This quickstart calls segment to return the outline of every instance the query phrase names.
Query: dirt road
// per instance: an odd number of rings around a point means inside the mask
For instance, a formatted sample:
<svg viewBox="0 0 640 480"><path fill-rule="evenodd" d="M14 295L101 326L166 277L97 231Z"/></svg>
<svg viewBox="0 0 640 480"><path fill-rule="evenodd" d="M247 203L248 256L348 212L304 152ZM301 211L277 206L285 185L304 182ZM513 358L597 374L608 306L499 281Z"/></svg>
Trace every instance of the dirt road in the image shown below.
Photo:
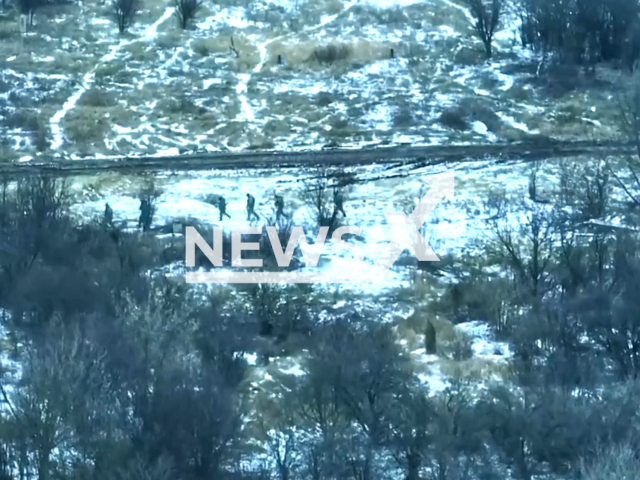
<svg viewBox="0 0 640 480"><path fill-rule="evenodd" d="M324 165L331 166L358 166L374 164L415 164L421 166L476 160L481 161L494 160L498 163L513 161L531 161L552 158L621 155L634 153L635 146L628 142L612 141L590 141L568 142L541 141L500 144L411 146L382 147L359 149L338 149L288 152L284 151L256 151L221 153L202 153L162 157L124 157L112 159L96 158L72 160L58 159L0 164L0 176L19 176L43 174L58 176L91 175L102 172L139 172L237 169L286 168Z"/></svg>

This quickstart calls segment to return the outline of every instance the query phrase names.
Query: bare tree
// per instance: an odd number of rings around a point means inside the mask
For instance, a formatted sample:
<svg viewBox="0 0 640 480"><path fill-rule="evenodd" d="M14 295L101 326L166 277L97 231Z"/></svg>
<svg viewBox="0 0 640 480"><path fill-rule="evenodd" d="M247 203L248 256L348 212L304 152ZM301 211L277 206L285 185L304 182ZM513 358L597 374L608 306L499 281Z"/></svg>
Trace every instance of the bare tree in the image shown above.
<svg viewBox="0 0 640 480"><path fill-rule="evenodd" d="M33 26L33 21L35 10L43 4L43 2L39 0L17 0L16 5L18 12L22 15L28 15L28 20L29 26Z"/></svg>
<svg viewBox="0 0 640 480"><path fill-rule="evenodd" d="M174 0L175 9L174 13L178 21L180 26L183 30L187 29L191 21L193 20L203 4L202 0Z"/></svg>
<svg viewBox="0 0 640 480"><path fill-rule="evenodd" d="M464 0L470 10L471 14L475 20L473 27L484 46L487 58L492 57L492 43L494 35L500 23L500 17L502 13L504 4L503 0Z"/></svg>
<svg viewBox="0 0 640 480"><path fill-rule="evenodd" d="M390 431L389 446L395 460L401 468L405 470L407 480L420 480L420 471L425 462L425 457L428 453L428 448L433 439L429 431L435 416L435 410L424 393L416 389L407 388L400 392L388 414L391 426Z"/></svg>
<svg viewBox="0 0 640 480"><path fill-rule="evenodd" d="M112 0L112 10L115 17L119 32L122 34L132 25L140 9L140 0Z"/></svg>
<svg viewBox="0 0 640 480"><path fill-rule="evenodd" d="M304 183L304 188L302 192L302 199L315 213L317 222L319 227L328 227L332 229L338 226L337 219L337 213L335 202L336 196L340 195L343 202L347 200L347 196L349 188L349 184L353 179L342 170L332 170L324 166L316 169L313 176Z"/></svg>
<svg viewBox="0 0 640 480"><path fill-rule="evenodd" d="M610 170L612 175L623 190L632 204L636 207L640 205L640 82L640 70L635 70L628 84L623 86L621 92L618 96L618 119L621 131L626 140L632 143L635 150L634 154L627 155L622 159L626 167L627 176L620 173L616 163L610 163Z"/></svg>
<svg viewBox="0 0 640 480"><path fill-rule="evenodd" d="M497 241L497 245L492 245L489 250L497 258L502 258L522 289L520 293L532 299L540 299L550 287L549 269L552 263L553 253L553 242L556 235L554 217L536 204L527 213L526 220L514 225L504 220L509 217L508 210L512 205L503 194L490 198L487 204L488 210L494 213L489 220L490 225Z"/></svg>

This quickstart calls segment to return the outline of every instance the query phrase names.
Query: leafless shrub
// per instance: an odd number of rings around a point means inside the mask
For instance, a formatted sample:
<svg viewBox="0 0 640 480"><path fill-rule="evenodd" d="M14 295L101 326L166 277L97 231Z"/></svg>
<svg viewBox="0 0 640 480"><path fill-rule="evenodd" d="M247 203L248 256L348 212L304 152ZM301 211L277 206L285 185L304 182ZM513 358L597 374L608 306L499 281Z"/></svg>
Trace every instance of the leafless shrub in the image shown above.
<svg viewBox="0 0 640 480"><path fill-rule="evenodd" d="M313 176L304 183L304 187L302 193L302 198L306 205L314 211L318 227L328 227L332 230L338 227L339 219L336 214L334 202L334 195L339 192L342 196L344 202L346 203L349 187L354 180L351 175L341 170L332 170L326 167L319 167Z"/></svg>
<svg viewBox="0 0 640 480"><path fill-rule="evenodd" d="M93 88L88 90L82 95L78 101L78 104L82 106L97 107L111 107L116 105L117 103L112 93L101 89Z"/></svg>
<svg viewBox="0 0 640 480"><path fill-rule="evenodd" d="M278 240L283 251L286 251L287 246L293 231L294 224L292 218L283 216L277 217L274 216L266 219L266 227L275 228ZM268 257L274 255L274 249L269 235L267 230L265 230L260 241L262 255Z"/></svg>
<svg viewBox="0 0 640 480"><path fill-rule="evenodd" d="M623 161L626 167L627 175L622 176L615 164L610 164L610 173L624 191L631 203L635 206L640 205L640 70L636 70L633 75L628 84L623 86L618 96L618 121L620 130L622 134L627 140L631 142L635 150L634 153L623 157Z"/></svg>
<svg viewBox="0 0 640 480"><path fill-rule="evenodd" d="M444 126L453 129L463 131L468 130L470 126L465 117L464 113L458 108L453 109L449 109L445 110L440 114L439 119L439 123Z"/></svg>
<svg viewBox="0 0 640 480"><path fill-rule="evenodd" d="M475 20L473 27L484 46L487 58L492 57L492 43L494 35L500 23L500 16L503 10L503 0L465 0L465 2Z"/></svg>
<svg viewBox="0 0 640 480"><path fill-rule="evenodd" d="M44 4L44 2L37 0L17 0L16 5L18 12L22 15L28 15L28 22L31 27L33 24L33 16L36 9L40 6Z"/></svg>
<svg viewBox="0 0 640 480"><path fill-rule="evenodd" d="M473 341L467 334L458 330L455 330L454 337L451 341L442 346L442 350L441 353L450 358L456 361L462 361L467 360L473 357L473 347L472 349Z"/></svg>
<svg viewBox="0 0 640 480"><path fill-rule="evenodd" d="M330 65L347 59L351 53L349 46L344 44L330 44L325 46L321 46L314 49L313 54L313 59L314 59L321 64L326 64Z"/></svg>
<svg viewBox="0 0 640 480"><path fill-rule="evenodd" d="M140 0L112 0L112 12L115 18L119 33L122 34L132 25L141 7Z"/></svg>
<svg viewBox="0 0 640 480"><path fill-rule="evenodd" d="M39 123L39 129L32 133L32 140L37 151L40 152L46 151L50 147L50 142L48 138L48 129L43 125Z"/></svg>
<svg viewBox="0 0 640 480"><path fill-rule="evenodd" d="M202 5L202 0L174 0L175 9L174 13L178 21L180 26L183 30L187 29L192 20L193 20L200 9Z"/></svg>

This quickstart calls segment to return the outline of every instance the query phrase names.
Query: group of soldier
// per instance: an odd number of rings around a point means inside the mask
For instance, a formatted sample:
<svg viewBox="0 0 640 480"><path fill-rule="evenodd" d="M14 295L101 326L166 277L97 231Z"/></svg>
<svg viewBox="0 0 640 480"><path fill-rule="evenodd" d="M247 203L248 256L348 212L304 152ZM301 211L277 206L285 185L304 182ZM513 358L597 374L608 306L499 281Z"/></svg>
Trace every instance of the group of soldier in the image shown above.
<svg viewBox="0 0 640 480"><path fill-rule="evenodd" d="M148 199L144 198L140 200L140 214L138 222L138 228L142 228L143 231L148 231L151 225L153 208L151 203ZM256 220L260 219L259 215L255 212L256 198L247 192L247 200L246 204L247 216L247 221ZM288 216L284 211L284 198L280 195L274 193L274 203L277 221L282 217L288 218ZM339 213L346 217L347 216L344 210L344 201L342 193L338 190L334 190L334 214ZM224 217L231 218L227 211L227 202L223 196L218 197L219 220L222 221ZM104 224L109 227L113 225L113 208L106 202L103 220Z"/></svg>
<svg viewBox="0 0 640 480"><path fill-rule="evenodd" d="M254 196L248 193L246 205L247 215L247 221L251 221L252 219L259 220L260 218L255 209L256 200ZM284 211L284 198L280 195L274 193L274 203L276 214L276 219L278 220L282 217L288 218ZM335 190L334 195L335 213L340 212L343 216L347 216L344 210L344 201L343 196L339 190ZM227 204L225 198L219 195L218 200L218 206L220 215L218 220L222 221L225 216L230 219L230 215L226 211Z"/></svg>
<svg viewBox="0 0 640 480"><path fill-rule="evenodd" d="M144 198L140 200L140 215L138 221L138 228L142 228L143 231L148 231L151 225L153 213L153 207L149 199ZM112 208L109 203L105 203L105 208L103 216L103 225L106 227L113 227L113 219L114 213Z"/></svg>

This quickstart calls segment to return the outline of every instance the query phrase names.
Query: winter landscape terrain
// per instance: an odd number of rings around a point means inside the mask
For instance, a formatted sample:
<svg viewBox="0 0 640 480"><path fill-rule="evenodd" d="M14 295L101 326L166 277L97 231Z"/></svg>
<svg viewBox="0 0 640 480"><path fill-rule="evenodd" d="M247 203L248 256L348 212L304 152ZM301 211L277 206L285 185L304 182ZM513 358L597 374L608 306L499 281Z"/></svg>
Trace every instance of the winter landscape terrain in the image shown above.
<svg viewBox="0 0 640 480"><path fill-rule="evenodd" d="M638 163L623 158L582 158L496 165L489 159L441 166L377 165L348 169L274 168L125 174L108 172L68 178L65 185L47 178L1 185L0 297L2 341L0 478L154 480L232 478L464 480L573 478L613 431L635 432L637 391L619 384L638 372L640 333L635 317L617 313L634 301L632 267ZM177 155L189 152L316 149L338 147L621 139L619 91L631 83L632 75L603 61L590 77L574 66L547 62L522 45L517 3L505 3L490 59L476 35L470 2L451 0L227 0L204 2L189 28L181 29L167 0L145 0L131 28L118 35L111 1L39 7L34 26L21 36L15 9L0 9L0 160L6 162L71 161L92 157ZM319 203L331 212L334 188L344 192L346 215L338 222L363 229L353 241L371 265L395 233L384 213L411 212L429 189L427 177L447 171L455 173L455 196L441 200L421 231L441 261L423 265L406 250L383 280L373 284L282 286L185 285L183 226L193 225L208 233L214 224L230 229L247 226L247 193L256 197L257 226L274 225L274 194L282 195L292 224L306 227L311 242L321 222L313 188L327 188ZM321 269L339 271L351 255L328 241L324 246ZM155 213L149 231L140 232L141 198L152 198ZM595 389L594 371L610 372L617 379ZM219 221L218 197L226 199L228 218ZM587 480L623 480L620 475L581 477ZM241 329L258 324L259 336Z"/></svg>
<svg viewBox="0 0 640 480"><path fill-rule="evenodd" d="M282 149L393 143L454 143L520 140L533 136L565 139L610 138L615 131L612 103L614 73L605 68L598 70L598 82L587 87L568 80L536 77L540 60L519 46L517 16L509 11L495 37L493 59L486 61L480 41L473 34L471 15L462 5L446 0L382 2L354 1L284 2L206 3L190 29L180 30L172 11L163 1L145 3L143 13L124 38L118 36L109 5L88 2L72 8L46 10L39 14L32 32L21 38L15 17L8 15L1 19L0 128L3 133L3 158L24 158L40 154L82 155L147 154L251 148Z"/></svg>

